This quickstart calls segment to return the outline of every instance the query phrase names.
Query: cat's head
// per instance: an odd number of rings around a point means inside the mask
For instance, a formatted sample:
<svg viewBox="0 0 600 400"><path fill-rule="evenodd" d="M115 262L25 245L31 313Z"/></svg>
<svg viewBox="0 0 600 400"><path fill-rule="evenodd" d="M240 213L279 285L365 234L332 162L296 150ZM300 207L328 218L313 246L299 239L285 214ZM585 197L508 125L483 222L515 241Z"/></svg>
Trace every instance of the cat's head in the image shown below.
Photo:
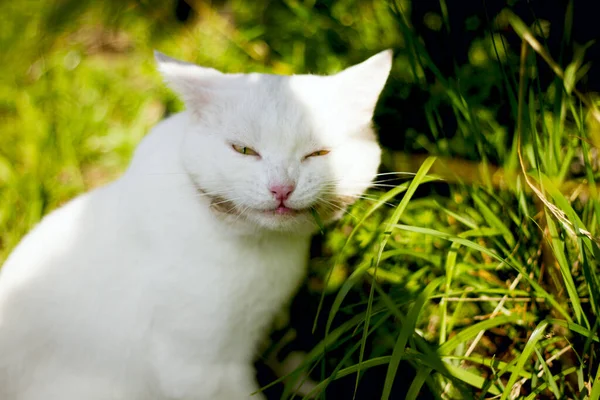
<svg viewBox="0 0 600 400"><path fill-rule="evenodd" d="M359 64L331 76L300 75L284 76L261 74L225 74L216 70L178 61L156 53L159 68L167 82L185 101L191 123L181 150L185 167L200 194L211 201L213 210L225 219L272 230L305 232L317 230L319 225L336 219L366 190L376 175L381 153L371 122L374 108L391 68L392 54L388 49Z"/></svg>

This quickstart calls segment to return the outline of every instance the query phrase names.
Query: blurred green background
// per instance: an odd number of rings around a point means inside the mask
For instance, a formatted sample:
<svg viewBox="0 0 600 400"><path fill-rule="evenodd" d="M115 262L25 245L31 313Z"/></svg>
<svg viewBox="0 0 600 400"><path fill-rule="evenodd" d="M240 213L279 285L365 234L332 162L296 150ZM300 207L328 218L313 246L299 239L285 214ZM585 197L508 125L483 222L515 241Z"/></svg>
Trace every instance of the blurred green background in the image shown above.
<svg viewBox="0 0 600 400"><path fill-rule="evenodd" d="M273 334L271 347L261 359L272 368L291 350L308 352L303 370L310 371L322 398L556 398L599 399L598 339L600 203L598 197L600 119L594 116L600 85L598 31L592 2L375 0L144 1L26 0L0 4L0 263L42 216L80 193L115 179L125 168L136 145L157 121L182 109L182 103L165 88L155 70L152 49L227 72L333 73L388 47L395 50L393 70L374 117L385 151L381 182L341 222L315 239L309 280L293 304L290 324ZM267 389L271 398L289 398L290 382Z"/></svg>

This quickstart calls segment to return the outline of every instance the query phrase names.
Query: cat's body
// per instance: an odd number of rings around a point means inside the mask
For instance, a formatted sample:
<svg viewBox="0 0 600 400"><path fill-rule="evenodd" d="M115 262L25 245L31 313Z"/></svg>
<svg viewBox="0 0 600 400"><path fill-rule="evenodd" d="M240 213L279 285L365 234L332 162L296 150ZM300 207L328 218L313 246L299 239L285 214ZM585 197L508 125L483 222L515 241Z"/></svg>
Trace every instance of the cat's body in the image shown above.
<svg viewBox="0 0 600 400"><path fill-rule="evenodd" d="M257 346L275 314L283 307L300 283L304 273L310 237L316 226L310 207L314 207L324 221L334 220L352 197L360 194L374 177L379 160L379 149L365 120L354 132L339 122L336 129L326 125L328 117L306 106L306 101L321 102L309 91L333 78L300 76L292 78L254 75L226 75L160 58L163 75L183 95L190 110L161 122L141 143L127 172L118 181L80 197L46 217L13 252L0 272L0 400L246 400L257 388L252 367ZM369 116L389 70L389 54L382 54L363 64L361 69L378 74L363 117ZM343 116L333 108L330 115ZM353 110L352 122L359 112Z"/></svg>

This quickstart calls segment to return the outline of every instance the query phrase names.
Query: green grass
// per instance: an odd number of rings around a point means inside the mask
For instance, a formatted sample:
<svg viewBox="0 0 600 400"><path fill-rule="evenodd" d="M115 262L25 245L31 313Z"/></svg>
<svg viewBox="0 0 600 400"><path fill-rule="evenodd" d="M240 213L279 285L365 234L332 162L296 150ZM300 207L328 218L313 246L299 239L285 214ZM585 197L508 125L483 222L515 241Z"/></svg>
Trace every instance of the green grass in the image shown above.
<svg viewBox="0 0 600 400"><path fill-rule="evenodd" d="M409 23L410 2L355 2L347 0L324 12L309 2L258 3L254 8L241 1L229 1L234 20L207 6L198 6L203 19L181 26L168 19L168 8L154 9L137 2L108 2L111 8L100 8L90 2L65 2L63 7L13 3L0 4L0 13L11 16L0 29L0 66L0 263L43 215L80 193L115 178L124 169L138 141L163 115L181 110L181 104L162 86L153 66L151 48L228 71L331 72L388 46L397 52L387 96L403 96L406 86L424 90L428 132L406 131L406 138L437 159L387 152L382 171L412 173L405 182L387 181L392 175L382 174L368 201L361 201L336 226L325 229L320 257L313 258L308 299L320 311L307 317L316 342L301 368L311 371L321 398L337 398L334 393L360 393L367 386L375 398L444 398L543 398L600 399L599 337L600 271L598 172L591 149L600 147L600 121L595 120L594 100L577 91L577 81L587 73L583 49L570 60L555 61L543 47L543 38L508 11L492 23L510 25L526 44L511 50L500 33L473 44L482 66L457 66L455 76L443 76ZM501 87L512 114L511 126L499 122L496 108L483 104L487 91L494 85ZM557 79L543 88L536 72L542 63L551 65ZM401 116L404 111L383 103L377 115ZM443 112L450 109L456 132L449 132ZM580 175L571 173L574 157L581 160ZM565 38L568 42L571 13L567 12ZM283 398L294 397L289 384ZM434 84L425 79L426 72L434 76Z"/></svg>

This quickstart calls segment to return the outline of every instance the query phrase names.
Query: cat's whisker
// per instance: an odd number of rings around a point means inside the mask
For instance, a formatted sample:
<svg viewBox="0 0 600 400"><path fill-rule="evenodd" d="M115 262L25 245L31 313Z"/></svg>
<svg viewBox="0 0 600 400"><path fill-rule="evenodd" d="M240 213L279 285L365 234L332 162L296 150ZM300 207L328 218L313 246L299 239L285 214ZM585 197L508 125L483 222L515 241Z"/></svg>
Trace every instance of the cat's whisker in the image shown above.
<svg viewBox="0 0 600 400"><path fill-rule="evenodd" d="M329 181L325 181L328 183L342 183L346 182L355 183L365 184L369 183L386 182L395 181L401 178L391 178L370 180L358 180L354 181L350 180L343 178L345 179L337 179Z"/></svg>
<svg viewBox="0 0 600 400"><path fill-rule="evenodd" d="M342 182L334 184L323 184L322 187L329 188L334 188L339 190L344 189L350 189L361 190L366 187L366 188L375 189L379 188L384 189L397 187L398 185L394 184L373 182L372 183L358 182L355 183L351 182Z"/></svg>
<svg viewBox="0 0 600 400"><path fill-rule="evenodd" d="M362 197L356 196L355 198L358 200L363 200L375 203L379 202L380 200L376 198ZM388 207L394 208L398 205L388 202L383 202L382 204L386 205ZM356 203L352 206L356 207L357 205Z"/></svg>
<svg viewBox="0 0 600 400"><path fill-rule="evenodd" d="M362 197L357 197L357 199L359 199L375 203L379 201L380 200L376 198ZM391 208L395 208L397 205L387 202L386 202L381 203Z"/></svg>
<svg viewBox="0 0 600 400"><path fill-rule="evenodd" d="M400 179L394 178L390 179L388 179L376 180L371 182L371 185L381 183L397 182Z"/></svg>
<svg viewBox="0 0 600 400"><path fill-rule="evenodd" d="M375 174L377 175L375 176L397 175L400 175L415 176L416 174L417 173L409 172L394 171L392 172L388 172Z"/></svg>
<svg viewBox="0 0 600 400"><path fill-rule="evenodd" d="M355 198L368 200L373 201L379 201L380 199L379 197L366 195L362 194L364 195L348 195L348 197L351 197ZM387 203L385 204L390 204L391 206L391 203Z"/></svg>
<svg viewBox="0 0 600 400"><path fill-rule="evenodd" d="M361 188L366 186L371 188L376 187L395 187L399 186L395 184L386 183L394 180L385 180L380 182L374 181L376 182L366 182L362 181L352 182L339 182L334 185L324 185L327 186L334 186L342 188L349 188L356 187Z"/></svg>
<svg viewBox="0 0 600 400"><path fill-rule="evenodd" d="M230 213L236 212L234 213L237 214L236 222L240 215L240 213L238 211L238 206L235 204L234 204L224 213L228 214L232 214Z"/></svg>
<svg viewBox="0 0 600 400"><path fill-rule="evenodd" d="M401 176L395 177L385 177L391 175L402 175L415 176L415 173L386 173L382 175L386 178L384 179L375 179L371 181L362 180L354 181L350 181L347 179L336 179L323 182L326 184L345 184L352 183L360 185L371 184L383 183L396 181L403 178ZM374 177L378 178L380 176L379 174Z"/></svg>
<svg viewBox="0 0 600 400"><path fill-rule="evenodd" d="M222 204L234 202L240 199L238 198L233 198L231 199L225 199L221 201L216 202L212 202L211 205L212 206L216 206Z"/></svg>
<svg viewBox="0 0 600 400"><path fill-rule="evenodd" d="M338 205L328 200L321 197L316 198L321 204L332 207L332 209L336 209L345 213L351 216L356 219L357 219L357 217L351 213L345 208Z"/></svg>
<svg viewBox="0 0 600 400"><path fill-rule="evenodd" d="M394 188L398 187L398 185L390 184L383 184L375 183L369 186L372 188Z"/></svg>
<svg viewBox="0 0 600 400"><path fill-rule="evenodd" d="M220 198L224 198L225 197L223 193L198 193L197 192L196 197L201 198L206 198L204 197L212 198L216 197Z"/></svg>
<svg viewBox="0 0 600 400"><path fill-rule="evenodd" d="M196 193L198 197L207 197L205 196L212 197L226 197L228 194L235 193L235 190L231 189L227 190L221 190L209 192L203 191L197 191Z"/></svg>
<svg viewBox="0 0 600 400"><path fill-rule="evenodd" d="M252 208L249 205L242 209L243 210L238 211L238 214L234 221L234 223L238 221L243 214L247 212L249 208Z"/></svg>
<svg viewBox="0 0 600 400"><path fill-rule="evenodd" d="M224 194L226 193L215 193L215 194L211 196L219 200L217 201L219 202L212 203L215 204L225 203L229 201L231 202L234 202L242 199L243 198L239 196L233 197L225 197Z"/></svg>
<svg viewBox="0 0 600 400"><path fill-rule="evenodd" d="M345 195L345 196L353 198L366 200L374 202L376 202L380 201L380 197L370 196L366 194L347 194L349 195ZM382 203L390 207L396 207L396 205L392 203L388 202L386 202ZM326 195L335 196L336 193L330 192L321 192Z"/></svg>

